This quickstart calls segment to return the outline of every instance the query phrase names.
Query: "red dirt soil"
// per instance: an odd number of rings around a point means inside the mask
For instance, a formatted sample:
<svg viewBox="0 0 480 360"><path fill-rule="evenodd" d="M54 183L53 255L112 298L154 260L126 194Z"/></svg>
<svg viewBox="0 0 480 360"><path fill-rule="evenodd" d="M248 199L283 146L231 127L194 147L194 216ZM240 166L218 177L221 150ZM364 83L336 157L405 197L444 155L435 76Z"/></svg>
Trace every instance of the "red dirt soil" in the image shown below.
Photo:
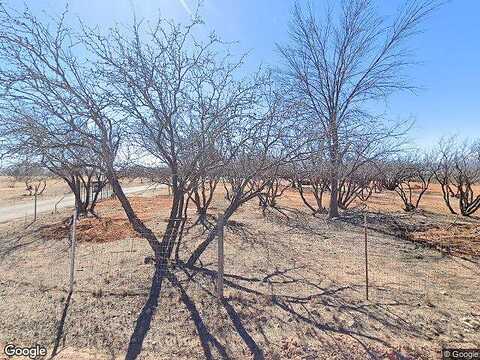
<svg viewBox="0 0 480 360"><path fill-rule="evenodd" d="M109 199L98 203L97 210L101 217L99 218L82 218L77 224L77 242L94 242L99 243L120 240L126 238L140 238L131 226L126 215L117 199ZM171 204L171 199L165 195L159 195L152 197L130 197L129 200L136 213L142 221L152 221L159 209L168 209ZM40 234L43 238L47 238L60 240L68 237L69 226L67 217L64 221L55 223L50 226L41 228Z"/></svg>

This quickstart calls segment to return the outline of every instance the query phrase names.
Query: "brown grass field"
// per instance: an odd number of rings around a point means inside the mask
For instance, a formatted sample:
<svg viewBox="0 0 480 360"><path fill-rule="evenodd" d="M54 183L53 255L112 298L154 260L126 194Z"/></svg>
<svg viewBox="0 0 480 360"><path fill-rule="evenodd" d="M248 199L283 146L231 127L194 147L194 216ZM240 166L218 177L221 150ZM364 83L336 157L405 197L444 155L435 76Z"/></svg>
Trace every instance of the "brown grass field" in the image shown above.
<svg viewBox="0 0 480 360"><path fill-rule="evenodd" d="M5 176L0 176L0 207L24 203L33 201L27 190L24 182L20 181L14 181L13 178ZM39 196L39 200L45 199L58 198L71 192L64 180L57 178L51 178L47 180L47 185L44 192ZM140 180L137 179L133 180L126 179L123 183L128 186L140 185Z"/></svg>
<svg viewBox="0 0 480 360"><path fill-rule="evenodd" d="M0 206L11 205L28 201L30 201L30 198L24 182L18 181L14 181L12 177L0 176ZM43 198L57 197L69 192L68 186L66 184L62 179L55 178L53 179L48 179L46 188L44 192L41 196Z"/></svg>
<svg viewBox="0 0 480 360"><path fill-rule="evenodd" d="M176 284L165 280L151 328L144 343L140 359L201 359L205 358L254 359L439 359L441 347L480 348L480 219L451 215L447 212L438 187L434 184L421 203L421 210L413 213L403 213L397 194L389 192L374 194L368 203L369 300L365 300L365 278L363 213L357 210L346 211L340 220L329 221L323 216L312 217L294 191L287 191L279 204L283 213L270 209L264 218L255 201L248 203L233 216L225 231L225 301L218 303L215 296L216 246L211 246L195 270L175 269ZM10 342L26 345L44 344L51 350L61 328L59 359L123 359L138 314L148 295L153 268L143 260L151 254L148 243L134 234L117 200L105 200L98 205L100 219L82 219L79 224L75 291L66 312L65 307L68 284L68 252L66 219L70 213L42 215L39 221L26 229L20 220L0 225L0 313L2 320L0 331L0 345ZM165 228L171 199L164 190L131 197L133 205L143 220L160 236ZM206 235L196 226L185 235L179 257L184 258ZM216 214L226 205L222 194L218 194L209 212ZM3 194L0 198L12 200L12 196ZM193 207L190 211L191 222L195 217Z"/></svg>

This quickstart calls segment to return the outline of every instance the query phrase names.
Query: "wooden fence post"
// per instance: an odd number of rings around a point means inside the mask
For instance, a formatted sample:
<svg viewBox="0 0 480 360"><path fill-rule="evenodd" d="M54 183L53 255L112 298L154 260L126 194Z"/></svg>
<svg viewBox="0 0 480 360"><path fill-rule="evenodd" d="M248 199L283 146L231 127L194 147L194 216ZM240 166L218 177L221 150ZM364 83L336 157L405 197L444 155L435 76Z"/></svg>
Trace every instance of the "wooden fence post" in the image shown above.
<svg viewBox="0 0 480 360"><path fill-rule="evenodd" d="M224 218L222 214L218 215L217 230L217 251L218 259L217 286L217 299L220 303L223 299L224 284L223 280L224 276Z"/></svg>
<svg viewBox="0 0 480 360"><path fill-rule="evenodd" d="M76 231L77 211L77 207L75 206L74 214L73 215L71 232L70 245L70 277L69 292L72 293L73 291L74 280L75 262L75 255L76 235Z"/></svg>
<svg viewBox="0 0 480 360"><path fill-rule="evenodd" d="M365 249L365 269L366 289L366 299L369 300L369 286L368 267L368 243L367 224L367 214L365 210L364 215L364 235L365 245L364 243Z"/></svg>

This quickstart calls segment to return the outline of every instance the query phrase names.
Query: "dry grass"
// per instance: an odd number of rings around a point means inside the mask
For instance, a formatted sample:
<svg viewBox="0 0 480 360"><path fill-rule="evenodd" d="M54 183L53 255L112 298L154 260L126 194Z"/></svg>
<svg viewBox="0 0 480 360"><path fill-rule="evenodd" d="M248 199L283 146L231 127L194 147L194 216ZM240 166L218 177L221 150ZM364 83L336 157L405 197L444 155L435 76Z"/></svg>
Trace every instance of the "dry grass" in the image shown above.
<svg viewBox="0 0 480 360"><path fill-rule="evenodd" d="M480 257L480 224L457 224L455 222L441 228L437 228L433 227L424 231L411 232L410 238L414 241L424 242L452 255Z"/></svg>
<svg viewBox="0 0 480 360"><path fill-rule="evenodd" d="M12 177L0 176L0 206L6 206L12 204L21 202L29 199L29 193L26 189L25 183L18 181L14 181ZM47 180L47 186L44 192L41 196L43 198L57 197L69 192L68 186L66 184L62 179L56 178Z"/></svg>
<svg viewBox="0 0 480 360"><path fill-rule="evenodd" d="M261 349L266 359L437 359L442 346L480 347L480 307L477 302L480 286L478 261L449 256L430 248L420 247L395 232L402 228L405 233L421 233L430 238L439 237L433 230L475 241L477 222L429 212L405 214L389 202L393 193L373 198L370 209L384 202L393 209L369 213L370 301L365 301L362 216L355 212L347 213L344 221L332 221L308 215L297 194L290 192L281 202L290 218L273 211L264 218L254 201L241 208L232 219L236 226L227 228L225 238L225 303L218 306L215 295L216 246L209 248L202 258L202 266L195 271L174 270L185 293L167 281L163 285L160 302L144 345L141 359L206 358L201 341L207 341L215 358L221 358L222 350L232 359L251 359L255 348ZM65 322L66 349L58 359L123 358L135 321L148 293L153 268L142 261L152 253L145 240L129 241L133 235L118 201L108 200L99 204L98 210L102 220L84 219L80 221L75 294ZM63 308L68 276L68 260L66 242L57 227L65 217L51 215L25 231L18 224L0 225L0 314L5 322L0 334L0 343L9 342L52 344ZM149 227L160 236L165 228L171 198L162 194L150 197L131 197L132 204ZM180 250L182 259L206 236L195 227L185 237ZM226 205L220 193L211 210L216 213ZM51 232L40 239L39 234L47 229Z"/></svg>
<svg viewBox="0 0 480 360"><path fill-rule="evenodd" d="M367 202L369 213L390 215L395 221L394 225L398 227L404 225L404 231L401 235L398 231L394 234L409 240L420 242L444 252L454 255L480 257L480 222L476 215L469 218L451 214L444 202L440 185L433 183L424 195L420 204L419 210L410 214L403 211L403 204L399 196L394 191L384 191L380 193L374 193ZM308 210L295 190L289 189L284 193L284 197L280 201L280 205L291 208ZM454 198L452 202L454 209L458 211L458 202ZM313 195L307 193L306 198L314 204ZM329 196L328 192L324 197L324 204L328 206ZM385 216L383 227L389 228L389 224ZM361 202L357 201L352 204L353 208L360 206ZM480 185L473 189L480 194ZM408 215L408 224L402 220Z"/></svg>

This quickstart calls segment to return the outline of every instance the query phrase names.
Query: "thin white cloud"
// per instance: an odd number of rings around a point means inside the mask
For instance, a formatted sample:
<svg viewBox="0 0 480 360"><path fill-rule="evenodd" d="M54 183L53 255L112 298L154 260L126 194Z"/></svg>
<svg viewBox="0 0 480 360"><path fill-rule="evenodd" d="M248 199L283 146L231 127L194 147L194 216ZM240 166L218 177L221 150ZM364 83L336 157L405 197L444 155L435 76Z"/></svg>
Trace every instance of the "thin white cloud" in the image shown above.
<svg viewBox="0 0 480 360"><path fill-rule="evenodd" d="M180 3L187 13L191 16L192 14L192 12L190 8L186 2L185 0L179 0Z"/></svg>

